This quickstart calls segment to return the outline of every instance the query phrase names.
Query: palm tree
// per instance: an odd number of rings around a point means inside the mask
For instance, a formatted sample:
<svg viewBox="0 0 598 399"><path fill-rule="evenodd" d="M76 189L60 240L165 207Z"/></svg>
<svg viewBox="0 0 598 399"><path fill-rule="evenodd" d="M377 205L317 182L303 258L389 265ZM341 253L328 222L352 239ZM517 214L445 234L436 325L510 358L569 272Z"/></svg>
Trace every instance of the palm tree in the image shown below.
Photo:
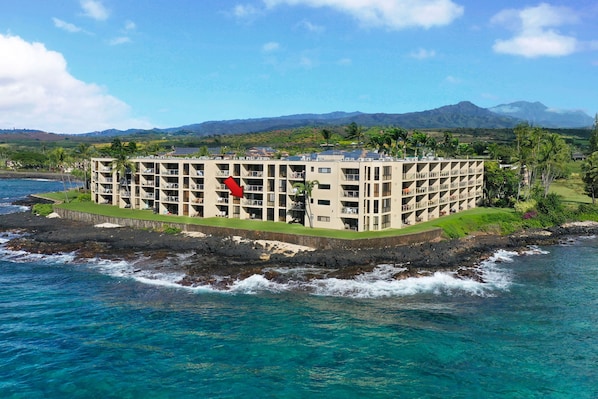
<svg viewBox="0 0 598 399"><path fill-rule="evenodd" d="M306 181L303 183L299 182L292 185L296 190L296 196L304 196L305 206L306 215L311 229L313 227L312 216L311 212L310 201L313 189L320 183L316 180L311 181Z"/></svg>
<svg viewBox="0 0 598 399"><path fill-rule="evenodd" d="M346 127L347 134L346 138L351 139L355 139L357 140L357 144L360 145L364 140L364 132L363 127L358 125L354 122L351 122L347 128Z"/></svg>
<svg viewBox="0 0 598 399"><path fill-rule="evenodd" d="M582 179L584 183L584 188L586 193L591 196L593 205L596 203L596 198L598 195L598 152L593 152L582 164Z"/></svg>
<svg viewBox="0 0 598 399"><path fill-rule="evenodd" d="M61 147L56 147L50 154L50 159L60 171L65 195L65 202L68 202L68 196L65 178L64 174L65 172L66 165L68 161L68 155L66 151Z"/></svg>
<svg viewBox="0 0 598 399"><path fill-rule="evenodd" d="M329 142L331 138L332 134L332 133L329 129L323 128L325 129L322 129L321 133L325 141L327 147L329 146Z"/></svg>
<svg viewBox="0 0 598 399"><path fill-rule="evenodd" d="M406 146L408 138L409 133L406 129L402 128L396 128L392 127L394 128L388 129L387 133L391 141L391 155L395 156L399 156L399 143L401 143L402 150L402 156L405 157L406 155Z"/></svg>
<svg viewBox="0 0 598 399"><path fill-rule="evenodd" d="M91 166L90 160L93 155L95 151L94 147L87 143L80 143L75 149L74 153L78 159L78 163L79 167L83 172L84 186L85 190L89 189L88 172Z"/></svg>
<svg viewBox="0 0 598 399"><path fill-rule="evenodd" d="M113 167L117 172L117 178L120 183L120 185L125 187L125 191L128 197L130 194L130 182L128 178L127 179L127 174L134 174L136 170L136 167L134 163L130 161L129 157L125 151L121 151L116 154L113 163Z"/></svg>

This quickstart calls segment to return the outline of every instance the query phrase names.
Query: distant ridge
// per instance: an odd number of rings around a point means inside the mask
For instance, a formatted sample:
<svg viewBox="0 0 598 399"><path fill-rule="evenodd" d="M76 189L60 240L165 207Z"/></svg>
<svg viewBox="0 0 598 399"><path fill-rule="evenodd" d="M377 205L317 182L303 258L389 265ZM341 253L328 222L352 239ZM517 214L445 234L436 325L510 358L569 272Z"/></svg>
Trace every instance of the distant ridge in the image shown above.
<svg viewBox="0 0 598 399"><path fill-rule="evenodd" d="M150 133L183 134L200 136L250 133L297 128L306 126L319 127L347 125L353 122L365 127L380 126L398 126L409 129L424 129L487 128L492 129L511 128L522 122L527 122L535 126L550 128L590 128L594 119L582 111L560 110L549 108L539 102L530 102L520 101L508 104L502 104L488 109L479 107L468 101L462 101L457 104L444 106L430 110L398 114L350 112L334 112L322 114L301 114L273 117L212 121L169 128L145 130L141 129L129 129L125 131L114 129L82 134L89 136L126 136L131 134ZM41 132L28 130L0 130L0 134L22 134L30 137ZM56 135L58 139L67 135Z"/></svg>
<svg viewBox="0 0 598 399"><path fill-rule="evenodd" d="M565 110L550 108L539 102L531 102L519 101L507 104L503 104L490 108L489 111L502 115L519 119L527 122L533 125L548 128L583 128L592 126L594 119L582 111L576 110Z"/></svg>

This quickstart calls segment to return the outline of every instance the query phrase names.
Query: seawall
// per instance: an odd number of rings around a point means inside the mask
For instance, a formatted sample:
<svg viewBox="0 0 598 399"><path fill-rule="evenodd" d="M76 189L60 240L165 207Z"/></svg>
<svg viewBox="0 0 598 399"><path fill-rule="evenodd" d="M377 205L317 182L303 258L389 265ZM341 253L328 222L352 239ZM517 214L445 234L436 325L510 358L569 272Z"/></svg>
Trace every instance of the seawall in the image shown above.
<svg viewBox="0 0 598 399"><path fill-rule="evenodd" d="M268 240L285 242L320 249L368 249L400 246L433 241L441 239L442 230L438 228L418 233L397 235L389 237L345 239L292 234L231 228L169 222L159 222L155 221L112 217L69 210L56 207L54 211L63 218L75 220L94 225L96 224L109 223L140 229L162 230L168 227L176 228L186 232L198 232L219 237L238 236L252 240Z"/></svg>

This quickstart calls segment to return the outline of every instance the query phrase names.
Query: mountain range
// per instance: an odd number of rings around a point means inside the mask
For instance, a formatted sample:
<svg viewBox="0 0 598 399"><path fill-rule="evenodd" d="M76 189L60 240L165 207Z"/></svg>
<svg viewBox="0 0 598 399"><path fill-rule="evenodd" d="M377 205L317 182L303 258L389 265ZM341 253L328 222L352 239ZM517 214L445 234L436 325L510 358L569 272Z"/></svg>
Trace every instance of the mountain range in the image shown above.
<svg viewBox="0 0 598 399"><path fill-rule="evenodd" d="M379 126L398 126L408 129L461 128L488 128L492 129L511 128L523 122L545 128L589 128L594 124L594 119L582 111L554 109L537 102L520 101L488 108L481 108L467 100L456 104L424 111L399 114L351 112L335 112L323 114L302 114L274 117L212 121L163 129L153 129L147 132L194 135L201 136L260 132L309 126L321 127L347 125L353 122L364 127ZM99 132L84 133L88 136L124 136L135 133L144 133L142 129L129 129L125 131L111 129ZM21 133L30 131L0 130L0 134L5 133Z"/></svg>

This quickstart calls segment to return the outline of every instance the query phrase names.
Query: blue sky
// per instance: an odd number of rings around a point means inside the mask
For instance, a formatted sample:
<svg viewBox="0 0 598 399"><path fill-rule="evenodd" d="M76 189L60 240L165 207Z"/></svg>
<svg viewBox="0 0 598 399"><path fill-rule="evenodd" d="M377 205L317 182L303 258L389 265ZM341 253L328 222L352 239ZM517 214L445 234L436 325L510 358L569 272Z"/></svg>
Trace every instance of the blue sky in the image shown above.
<svg viewBox="0 0 598 399"><path fill-rule="evenodd" d="M520 100L537 101L558 109L580 109L592 116L598 111L598 6L594 0L544 1L410 0L21 0L0 2L0 128L29 128L61 133L78 133L115 128L174 127L198 122L338 111L401 113L426 110L466 100L484 108Z"/></svg>

